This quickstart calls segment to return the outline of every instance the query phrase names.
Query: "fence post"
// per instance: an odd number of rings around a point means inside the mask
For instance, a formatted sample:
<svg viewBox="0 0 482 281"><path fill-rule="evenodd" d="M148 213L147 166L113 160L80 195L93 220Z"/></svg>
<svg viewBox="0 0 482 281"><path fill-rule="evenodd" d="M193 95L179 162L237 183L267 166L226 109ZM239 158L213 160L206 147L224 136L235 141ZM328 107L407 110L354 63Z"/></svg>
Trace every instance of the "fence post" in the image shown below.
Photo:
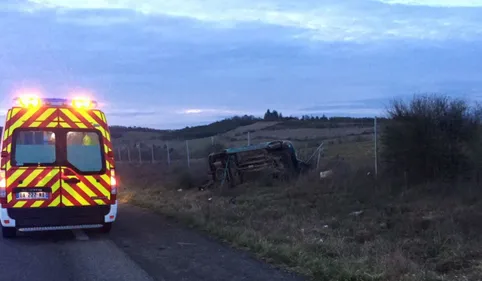
<svg viewBox="0 0 482 281"><path fill-rule="evenodd" d="M128 163L132 162L131 161L131 159L130 146L127 146L128 159Z"/></svg>
<svg viewBox="0 0 482 281"><path fill-rule="evenodd" d="M118 149L117 147L118 152L119 162L122 162L122 152L120 146Z"/></svg>
<svg viewBox="0 0 482 281"><path fill-rule="evenodd" d="M186 146L187 156L187 160L188 168L190 168L190 154L188 140L186 140Z"/></svg>
<svg viewBox="0 0 482 281"><path fill-rule="evenodd" d="M170 168L171 163L170 154L169 142L166 142L167 156L167 163Z"/></svg>
<svg viewBox="0 0 482 281"><path fill-rule="evenodd" d="M251 144L250 139L250 133L249 130L247 134L248 142L248 146Z"/></svg>
<svg viewBox="0 0 482 281"><path fill-rule="evenodd" d="M317 161L317 166L316 164L317 171L319 169L319 165L321 154L321 149L318 150Z"/></svg>
<svg viewBox="0 0 482 281"><path fill-rule="evenodd" d="M374 151L375 161L374 165L375 171L375 175L377 178L378 174L378 143L377 145L378 140L377 123L377 119L375 116L374 121Z"/></svg>
<svg viewBox="0 0 482 281"><path fill-rule="evenodd" d="M155 150L154 145L153 143L151 148L152 158L152 163L155 163Z"/></svg>
<svg viewBox="0 0 482 281"><path fill-rule="evenodd" d="M214 146L214 136L211 137L212 146Z"/></svg>
<svg viewBox="0 0 482 281"><path fill-rule="evenodd" d="M142 163L142 159L141 148L140 144L137 145L138 149L139 159L139 163Z"/></svg>

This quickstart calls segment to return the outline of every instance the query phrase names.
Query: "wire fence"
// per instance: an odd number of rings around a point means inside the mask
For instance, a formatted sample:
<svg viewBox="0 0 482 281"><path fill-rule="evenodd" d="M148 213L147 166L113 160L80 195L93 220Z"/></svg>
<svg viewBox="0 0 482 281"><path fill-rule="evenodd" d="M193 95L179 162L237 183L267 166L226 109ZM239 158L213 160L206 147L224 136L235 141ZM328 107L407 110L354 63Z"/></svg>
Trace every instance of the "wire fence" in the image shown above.
<svg viewBox="0 0 482 281"><path fill-rule="evenodd" d="M254 130L240 131L206 138L189 140L162 141L153 136L149 140L137 141L135 139L119 142L114 141L114 145L116 161L123 163L158 164L183 166L189 169L195 163L206 163L208 154L230 147L239 147L274 140L287 140L292 142L296 150L298 158L302 160L307 160L311 157L317 166L327 158L339 158L347 161L362 162L366 166L372 166L375 173L379 170L378 158L380 126L376 120L371 124L366 123L352 124L344 127L316 129L304 128L280 130ZM313 154L322 143L323 147L313 159Z"/></svg>

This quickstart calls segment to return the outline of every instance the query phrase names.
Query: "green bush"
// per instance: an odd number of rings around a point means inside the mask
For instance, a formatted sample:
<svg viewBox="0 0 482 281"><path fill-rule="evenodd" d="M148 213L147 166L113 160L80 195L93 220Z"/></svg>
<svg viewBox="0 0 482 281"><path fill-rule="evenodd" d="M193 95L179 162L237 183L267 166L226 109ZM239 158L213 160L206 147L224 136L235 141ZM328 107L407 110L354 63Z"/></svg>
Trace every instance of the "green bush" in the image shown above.
<svg viewBox="0 0 482 281"><path fill-rule="evenodd" d="M457 179L478 168L474 156L480 140L481 112L479 105L471 105L464 100L436 95L423 95L414 97L411 101L407 102L400 100L393 101L388 110L389 121L382 131L381 138L383 167L389 172L402 176L416 182L439 179Z"/></svg>

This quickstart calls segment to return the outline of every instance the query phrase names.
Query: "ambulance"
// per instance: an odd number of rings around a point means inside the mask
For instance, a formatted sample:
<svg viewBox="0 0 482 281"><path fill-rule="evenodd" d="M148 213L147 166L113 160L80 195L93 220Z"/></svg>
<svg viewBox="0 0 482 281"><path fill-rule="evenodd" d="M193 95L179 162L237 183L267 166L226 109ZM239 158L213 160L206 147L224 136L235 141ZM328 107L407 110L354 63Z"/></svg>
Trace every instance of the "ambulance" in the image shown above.
<svg viewBox="0 0 482 281"><path fill-rule="evenodd" d="M16 98L15 103L6 113L6 120L1 140L0 185L0 219L3 238L13 238L20 232L59 230L88 229L97 228L105 233L109 232L117 216L117 186L114 157L110 134L105 114L99 108L96 101L84 98L60 99L38 97L29 95Z"/></svg>

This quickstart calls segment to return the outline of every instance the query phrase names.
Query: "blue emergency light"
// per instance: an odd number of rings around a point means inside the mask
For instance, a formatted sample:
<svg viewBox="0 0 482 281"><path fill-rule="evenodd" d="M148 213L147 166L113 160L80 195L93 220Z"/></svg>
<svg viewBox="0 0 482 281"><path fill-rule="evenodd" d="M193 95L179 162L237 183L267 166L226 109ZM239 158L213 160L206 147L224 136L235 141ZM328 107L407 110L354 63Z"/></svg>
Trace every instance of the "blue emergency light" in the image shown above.
<svg viewBox="0 0 482 281"><path fill-rule="evenodd" d="M80 109L91 109L95 108L99 105L96 101L84 98L64 99L66 98L41 98L34 96L21 96L23 97L18 97L14 99L17 104L22 107L30 107L28 108L45 106L58 107L72 107Z"/></svg>

